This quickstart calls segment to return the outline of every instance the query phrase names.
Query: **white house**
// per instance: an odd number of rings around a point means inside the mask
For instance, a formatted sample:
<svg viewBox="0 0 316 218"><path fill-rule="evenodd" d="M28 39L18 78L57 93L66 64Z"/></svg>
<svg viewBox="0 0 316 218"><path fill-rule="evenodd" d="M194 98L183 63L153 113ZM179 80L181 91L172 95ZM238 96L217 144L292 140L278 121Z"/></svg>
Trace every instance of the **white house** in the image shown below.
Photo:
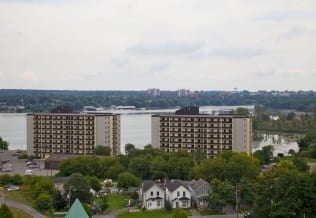
<svg viewBox="0 0 316 218"><path fill-rule="evenodd" d="M142 201L143 208L145 208L148 210L163 209L165 206L164 201L165 203L165 191L162 184L160 183L156 183L152 181L144 181L139 191L139 196L141 203Z"/></svg>
<svg viewBox="0 0 316 218"><path fill-rule="evenodd" d="M188 187L180 180L171 180L167 182L166 187L166 200L171 204L172 208L190 208L191 206L191 193Z"/></svg>

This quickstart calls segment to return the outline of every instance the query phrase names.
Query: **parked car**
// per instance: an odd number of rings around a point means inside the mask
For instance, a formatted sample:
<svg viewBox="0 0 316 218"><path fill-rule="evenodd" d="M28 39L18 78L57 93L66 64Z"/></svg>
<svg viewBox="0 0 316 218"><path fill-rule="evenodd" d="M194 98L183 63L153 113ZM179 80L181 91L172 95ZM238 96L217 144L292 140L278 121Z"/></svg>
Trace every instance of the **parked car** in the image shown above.
<svg viewBox="0 0 316 218"><path fill-rule="evenodd" d="M32 161L27 161L26 164L27 165L25 166L36 165L36 162Z"/></svg>
<svg viewBox="0 0 316 218"><path fill-rule="evenodd" d="M28 168L33 169L34 168L38 168L38 166L35 162L35 164L32 164L28 165Z"/></svg>
<svg viewBox="0 0 316 218"><path fill-rule="evenodd" d="M7 187L7 191L10 191L19 190L19 186L13 185Z"/></svg>
<svg viewBox="0 0 316 218"><path fill-rule="evenodd" d="M30 168L29 170L25 170L25 175L29 175L27 176L33 175L33 172Z"/></svg>

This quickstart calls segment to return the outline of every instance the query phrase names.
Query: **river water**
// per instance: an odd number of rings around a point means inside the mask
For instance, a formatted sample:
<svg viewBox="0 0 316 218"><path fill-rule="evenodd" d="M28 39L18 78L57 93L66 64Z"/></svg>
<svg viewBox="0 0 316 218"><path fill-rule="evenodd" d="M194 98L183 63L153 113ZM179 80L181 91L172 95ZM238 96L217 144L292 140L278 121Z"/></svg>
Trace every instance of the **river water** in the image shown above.
<svg viewBox="0 0 316 218"><path fill-rule="evenodd" d="M142 148L146 145L151 143L151 115L154 114L175 112L175 109L168 110L147 110L125 111L106 111L111 112L121 113L121 151L124 152L124 145L128 143L132 143L138 148ZM9 150L18 149L26 149L26 114L22 113L0 113L0 135L5 140L9 142ZM289 149L298 150L298 147L296 141L301 137L293 134L258 133L257 134L256 139L253 144L253 149L254 151L266 145L274 145L274 154L282 153L287 154ZM233 109L237 107L215 107L201 107L200 110L203 113L213 113L219 110L226 110ZM242 106L248 108L253 110L253 106Z"/></svg>

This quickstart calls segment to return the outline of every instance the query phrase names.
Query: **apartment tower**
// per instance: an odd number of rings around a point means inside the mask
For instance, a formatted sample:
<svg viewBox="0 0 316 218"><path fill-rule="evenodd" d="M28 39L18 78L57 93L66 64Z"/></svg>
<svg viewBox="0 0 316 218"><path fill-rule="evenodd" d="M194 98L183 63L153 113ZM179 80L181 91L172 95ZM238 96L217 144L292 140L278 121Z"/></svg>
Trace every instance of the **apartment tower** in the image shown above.
<svg viewBox="0 0 316 218"><path fill-rule="evenodd" d="M46 158L53 154L63 154L78 155L93 154L94 150L97 145L108 146L111 150L111 155L116 155L120 153L120 114L102 113L73 113L69 111L61 110L59 111L53 111L50 113L37 113L27 114L27 153L42 158Z"/></svg>
<svg viewBox="0 0 316 218"><path fill-rule="evenodd" d="M152 146L168 152L176 152L180 150L185 150L192 153L199 149L205 153L207 157L213 157L223 151L230 151L252 153L252 118L247 116L231 115L221 115L199 114L199 107L186 107L175 112L175 114L168 114L152 115Z"/></svg>

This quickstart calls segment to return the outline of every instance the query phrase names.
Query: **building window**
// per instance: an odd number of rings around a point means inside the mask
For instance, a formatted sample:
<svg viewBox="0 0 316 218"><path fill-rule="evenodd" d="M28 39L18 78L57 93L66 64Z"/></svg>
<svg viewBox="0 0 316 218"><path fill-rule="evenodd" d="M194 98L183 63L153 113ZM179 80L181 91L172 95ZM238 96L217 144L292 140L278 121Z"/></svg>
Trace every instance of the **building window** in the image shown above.
<svg viewBox="0 0 316 218"><path fill-rule="evenodd" d="M187 196L186 195L186 192L183 192L183 197Z"/></svg>
<svg viewBox="0 0 316 218"><path fill-rule="evenodd" d="M159 196L159 191L157 191L157 196Z"/></svg>
<svg viewBox="0 0 316 218"><path fill-rule="evenodd" d="M178 198L180 196L180 192L178 190L177 194Z"/></svg>
<svg viewBox="0 0 316 218"><path fill-rule="evenodd" d="M151 192L150 195L153 196L153 192Z"/></svg>

